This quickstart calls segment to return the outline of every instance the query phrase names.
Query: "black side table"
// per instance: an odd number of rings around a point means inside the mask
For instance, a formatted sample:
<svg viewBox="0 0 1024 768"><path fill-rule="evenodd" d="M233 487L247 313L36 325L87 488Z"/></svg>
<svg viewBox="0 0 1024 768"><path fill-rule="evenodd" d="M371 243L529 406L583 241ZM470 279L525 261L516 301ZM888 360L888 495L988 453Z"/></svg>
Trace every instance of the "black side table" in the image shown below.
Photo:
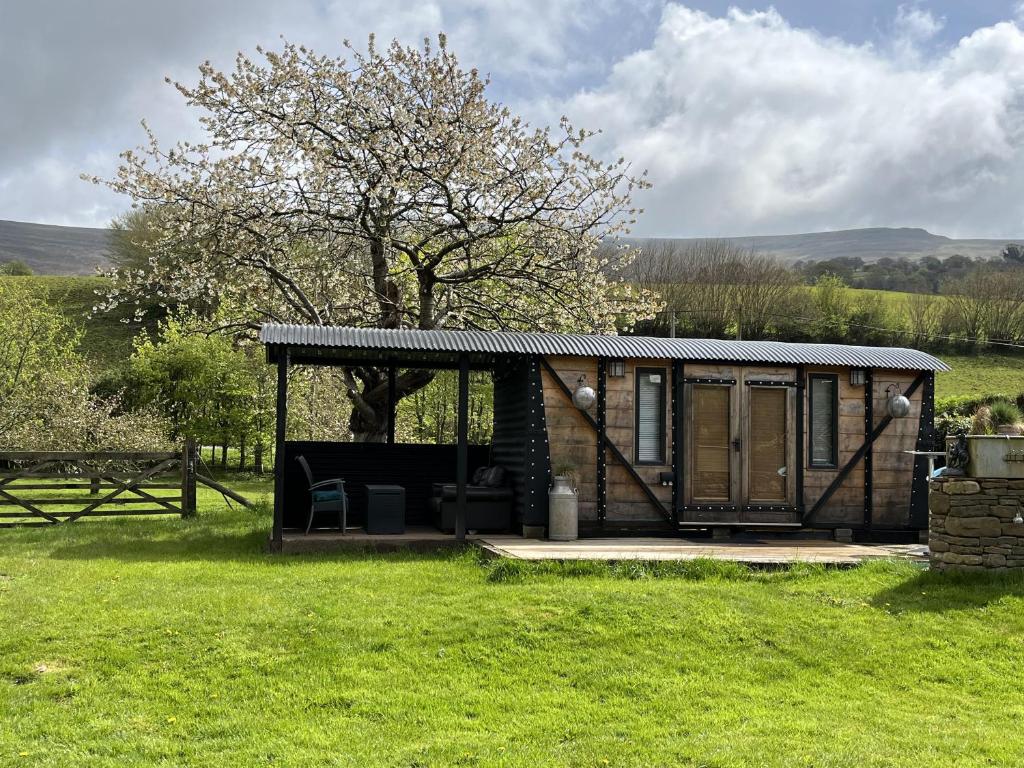
<svg viewBox="0 0 1024 768"><path fill-rule="evenodd" d="M368 534L401 534L405 532L405 488L395 485L368 485L366 486L367 496L366 529Z"/></svg>

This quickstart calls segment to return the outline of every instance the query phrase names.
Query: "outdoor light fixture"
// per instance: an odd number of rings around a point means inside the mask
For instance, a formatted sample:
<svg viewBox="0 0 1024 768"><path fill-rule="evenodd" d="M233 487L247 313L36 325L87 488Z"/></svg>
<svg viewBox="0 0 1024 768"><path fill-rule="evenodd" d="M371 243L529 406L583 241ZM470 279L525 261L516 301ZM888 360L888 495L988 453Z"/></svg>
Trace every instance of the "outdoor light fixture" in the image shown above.
<svg viewBox="0 0 1024 768"><path fill-rule="evenodd" d="M909 414L911 405L909 400L906 396L902 394L899 384L891 384L885 389L888 396L887 404L889 415L894 418L900 418L905 417Z"/></svg>
<svg viewBox="0 0 1024 768"><path fill-rule="evenodd" d="M576 388L572 396L572 402L579 410L585 410L591 407L596 401L596 395L594 390L586 384L586 374L579 376Z"/></svg>
<svg viewBox="0 0 1024 768"><path fill-rule="evenodd" d="M862 386L866 384L866 370L856 368L850 370L850 384L853 386Z"/></svg>
<svg viewBox="0 0 1024 768"><path fill-rule="evenodd" d="M1021 510L1020 504L1018 502L1018 508L1016 513L1013 519L1013 523L1017 525L1024 524L1024 517Z"/></svg>
<svg viewBox="0 0 1024 768"><path fill-rule="evenodd" d="M608 360L607 369L608 375L612 377L625 377L625 365L624 360L618 359L614 359L609 361Z"/></svg>

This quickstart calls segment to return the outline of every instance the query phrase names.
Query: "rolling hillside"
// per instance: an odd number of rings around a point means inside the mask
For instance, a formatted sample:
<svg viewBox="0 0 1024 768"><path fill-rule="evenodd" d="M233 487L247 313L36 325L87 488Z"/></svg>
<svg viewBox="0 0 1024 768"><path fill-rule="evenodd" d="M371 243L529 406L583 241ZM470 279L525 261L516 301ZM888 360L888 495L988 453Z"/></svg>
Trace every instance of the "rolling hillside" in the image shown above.
<svg viewBox="0 0 1024 768"><path fill-rule="evenodd" d="M840 257L860 257L868 262L887 257L921 258L928 255L942 257L958 254L974 258L997 258L1006 242L1024 242L1024 238L988 239L953 239L914 228L871 228L775 236L723 238L740 246L771 254L788 263L800 260L822 260ZM90 275L106 263L114 234L106 229L46 225L0 220L0 263L16 259L24 261L38 274L61 275ZM632 238L630 242L669 240L684 244L695 240L678 238Z"/></svg>
<svg viewBox="0 0 1024 768"><path fill-rule="evenodd" d="M997 258L1007 242L1021 242L1021 238L991 239L955 239L933 234L920 228L867 228L803 234L721 238L741 247L772 255L787 263L803 260L817 261L841 257L859 257L867 261L874 261L884 257L905 257L913 259L931 256L942 258L958 254L973 258ZM668 240L683 244L695 242L695 239L672 238L650 238L654 240Z"/></svg>
<svg viewBox="0 0 1024 768"><path fill-rule="evenodd" d="M47 275L90 275L95 273L97 267L106 266L113 233L106 229L47 225L0 220L0 263L15 260L21 260L30 266L35 273Z"/></svg>

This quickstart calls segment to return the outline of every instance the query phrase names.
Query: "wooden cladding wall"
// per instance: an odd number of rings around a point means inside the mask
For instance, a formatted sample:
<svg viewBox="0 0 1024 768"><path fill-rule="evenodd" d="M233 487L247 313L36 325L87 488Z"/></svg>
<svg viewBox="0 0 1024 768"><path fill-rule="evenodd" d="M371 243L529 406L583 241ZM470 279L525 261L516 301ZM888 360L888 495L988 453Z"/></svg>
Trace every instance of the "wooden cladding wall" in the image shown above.
<svg viewBox="0 0 1024 768"><path fill-rule="evenodd" d="M919 430L923 387L910 396L911 410L907 417L892 420L875 441L872 452L872 502L871 525L878 527L902 528L910 524L910 502L913 483L914 456L903 452L915 449ZM838 439L838 467L825 469L806 466L804 473L804 500L806 508L811 509L865 441L865 387L850 385L850 369L843 367L807 367L806 374L829 373L838 375L839 391ZM861 526L865 524L865 463L861 459L827 502L808 523L812 527ZM872 427L877 426L887 414L887 386L896 385L904 392L908 391L917 376L915 372L874 369L872 373ZM807 422L803 438L807 440Z"/></svg>
<svg viewBox="0 0 1024 768"><path fill-rule="evenodd" d="M596 470L597 450L596 435L583 416L545 371L543 375L544 401L552 469L568 463L573 465L579 496L580 519L585 522L598 520ZM619 449L666 508L671 508L672 488L660 484L660 473L671 471L671 464L636 464L634 434L635 427L634 392L636 368L663 369L665 393L665 461L670 461L670 414L671 360L626 360L623 376L606 376L606 432L608 441ZM607 520L611 522L647 522L663 524L664 520L628 473L608 452L607 457ZM572 358L550 357L547 361L570 390L575 390L580 376L585 375L589 385L597 390L597 360L593 358Z"/></svg>
<svg viewBox="0 0 1024 768"><path fill-rule="evenodd" d="M732 399L733 409L750 399L746 390L754 382L799 382L800 388L786 387L788 408L798 414L797 398L803 398L804 421L795 428L802 441L802 473L789 473L785 486L787 502L810 510L865 442L865 387L851 385L849 367L808 366L799 377L796 367L687 363L683 375L688 382L704 379L735 380ZM892 420L874 442L870 521L866 510L864 461L860 459L831 497L806 524L810 527L853 527L910 528L911 493L914 485L914 457L904 452L915 449L920 426L923 386L911 395L911 412L907 417ZM581 521L597 521L597 439L593 428L546 371L541 375L552 468L571 463L578 488ZM635 425L634 394L636 367L663 369L666 394L672 391L672 364L666 360L626 360L624 376L607 376L607 440L616 446L667 509L672 509L672 487L660 485L661 475L672 470L671 463L660 465L636 464L634 436ZM807 433L809 421L807 378L814 373L835 374L838 380L837 467L810 467ZM609 453L607 459L607 521L661 522L661 517L636 483ZM753 463L734 452L730 458L732 477L751 477L746 495L756 495L755 481L763 473L761 493L767 497L782 497L781 482L757 463L774 466L783 458L779 447L765 444ZM872 429L881 423L887 412L887 387L907 393L918 373L879 369L872 371ZM569 390L575 390L582 375L596 391L598 368L595 358L550 357L546 360ZM759 422L771 416L776 424L783 418L776 412L761 412L752 422L749 409L734 414L736 436L753 435ZM681 505L693 496L693 450L686 444L683 453L683 487L679 495ZM670 397L666 397L666 461L672 462ZM791 439L786 449L786 467L796 467L796 441ZM692 392L688 391L682 405L685 424L692 420ZM740 497L740 504L758 503ZM802 475L801 489L795 486ZM770 393L763 396L774 403Z"/></svg>

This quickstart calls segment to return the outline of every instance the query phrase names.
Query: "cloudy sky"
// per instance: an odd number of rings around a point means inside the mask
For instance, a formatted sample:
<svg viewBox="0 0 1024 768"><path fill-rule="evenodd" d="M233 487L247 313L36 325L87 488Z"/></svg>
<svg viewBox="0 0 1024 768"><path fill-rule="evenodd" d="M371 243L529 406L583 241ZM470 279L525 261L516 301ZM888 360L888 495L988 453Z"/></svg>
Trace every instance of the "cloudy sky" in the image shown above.
<svg viewBox="0 0 1024 768"><path fill-rule="evenodd" d="M0 219L104 227L128 202L78 179L81 172L111 175L119 152L142 141L139 119L146 118L164 142L197 136L195 119L163 77L194 81L196 65L206 59L228 67L237 51L275 45L281 35L325 53L338 53L342 38L361 42L371 32L412 43L443 30L462 60L491 74L493 95L537 123L549 123L566 113L577 125L604 130L594 150L649 170L654 187L638 201L646 208L636 234L667 236L770 234L868 226L918 226L952 236L1006 237L1024 235L1024 4L1007 0L924 0L902 3L883 0L777 0L773 5L713 0L690 0L684 4L638 0L288 0L0 0Z"/></svg>

